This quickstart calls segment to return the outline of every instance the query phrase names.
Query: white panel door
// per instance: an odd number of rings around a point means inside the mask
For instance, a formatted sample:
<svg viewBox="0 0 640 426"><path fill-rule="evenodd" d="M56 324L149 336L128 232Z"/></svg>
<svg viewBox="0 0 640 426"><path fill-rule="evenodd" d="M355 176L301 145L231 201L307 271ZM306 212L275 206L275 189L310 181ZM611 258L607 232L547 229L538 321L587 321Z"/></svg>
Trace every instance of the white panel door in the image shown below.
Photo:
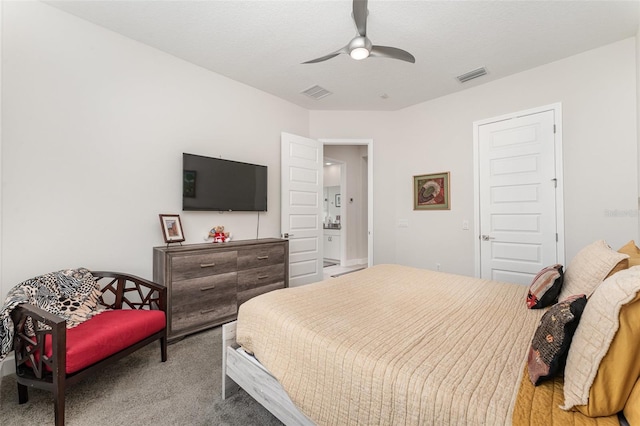
<svg viewBox="0 0 640 426"><path fill-rule="evenodd" d="M529 284L540 269L558 262L556 198L557 183L556 174L556 155L554 131L554 111L546 111L482 125L478 128L480 235L481 278L524 284Z"/></svg>
<svg viewBox="0 0 640 426"><path fill-rule="evenodd" d="M323 145L318 141L283 132L281 136L281 226L282 238L289 238L289 285L293 287L322 280L323 276L322 267L323 228L322 223Z"/></svg>

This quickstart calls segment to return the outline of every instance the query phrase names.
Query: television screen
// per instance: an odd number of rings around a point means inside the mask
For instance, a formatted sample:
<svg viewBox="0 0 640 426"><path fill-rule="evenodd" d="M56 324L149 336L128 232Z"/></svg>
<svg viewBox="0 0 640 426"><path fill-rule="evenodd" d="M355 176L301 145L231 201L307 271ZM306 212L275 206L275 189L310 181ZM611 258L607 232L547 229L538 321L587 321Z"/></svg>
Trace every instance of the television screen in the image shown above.
<svg viewBox="0 0 640 426"><path fill-rule="evenodd" d="M224 211L267 211L267 166L253 164L183 153L183 210Z"/></svg>

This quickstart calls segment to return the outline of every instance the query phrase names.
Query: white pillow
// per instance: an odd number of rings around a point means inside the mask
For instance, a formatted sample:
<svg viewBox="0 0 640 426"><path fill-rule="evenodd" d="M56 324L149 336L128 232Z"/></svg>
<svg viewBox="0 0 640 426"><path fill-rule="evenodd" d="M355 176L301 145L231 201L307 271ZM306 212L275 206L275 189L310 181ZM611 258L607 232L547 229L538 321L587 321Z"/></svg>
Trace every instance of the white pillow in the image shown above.
<svg viewBox="0 0 640 426"><path fill-rule="evenodd" d="M590 391L596 377L601 362L607 353L620 325L619 315L622 306L634 300L640 288L640 265L618 272L610 277L596 289L586 305L575 333L568 354L564 374L564 394L565 404L561 409L568 410L575 406L588 404Z"/></svg>
<svg viewBox="0 0 640 426"><path fill-rule="evenodd" d="M628 258L628 255L616 252L608 246L604 240L599 240L585 247L572 259L565 272L563 287L557 300L561 301L572 295L586 294L588 298L598 286L615 266L621 261Z"/></svg>

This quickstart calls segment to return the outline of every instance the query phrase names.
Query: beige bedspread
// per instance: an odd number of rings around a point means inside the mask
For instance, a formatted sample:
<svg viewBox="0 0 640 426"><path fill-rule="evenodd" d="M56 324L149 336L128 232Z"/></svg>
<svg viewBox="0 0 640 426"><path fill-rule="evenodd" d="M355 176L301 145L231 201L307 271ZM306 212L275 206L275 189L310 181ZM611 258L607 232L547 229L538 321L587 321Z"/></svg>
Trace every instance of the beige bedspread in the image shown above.
<svg viewBox="0 0 640 426"><path fill-rule="evenodd" d="M379 265L365 270L311 285L275 291L250 300L240 307L238 318L237 341L255 356L279 381L302 412L319 425L375 424L412 425L485 425L510 424L527 350L542 311L527 309L525 303L527 287L394 265Z"/></svg>

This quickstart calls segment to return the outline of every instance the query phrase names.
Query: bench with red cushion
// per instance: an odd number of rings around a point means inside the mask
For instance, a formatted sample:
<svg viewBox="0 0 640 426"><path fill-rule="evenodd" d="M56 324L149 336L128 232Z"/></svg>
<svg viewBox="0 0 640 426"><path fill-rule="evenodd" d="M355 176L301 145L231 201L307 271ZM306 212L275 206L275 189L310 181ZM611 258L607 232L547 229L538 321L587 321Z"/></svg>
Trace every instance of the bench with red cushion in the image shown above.
<svg viewBox="0 0 640 426"><path fill-rule="evenodd" d="M161 361L167 361L166 288L159 284L131 275L114 272L92 271L103 293L98 302L107 310L68 330L65 319L30 304L18 304L11 313L15 332L13 336L19 404L28 402L28 387L34 387L50 391L54 393L55 426L64 426L65 394L66 387L143 347L155 341L160 341ZM29 331L28 323L34 324L35 336Z"/></svg>
<svg viewBox="0 0 640 426"><path fill-rule="evenodd" d="M65 370L68 375L81 370L131 346L136 343L164 329L166 323L165 312L157 310L108 310L73 328L67 329L66 346L66 363ZM48 357L52 357L52 337L47 335L45 341L45 353ZM46 371L51 371L50 366L45 366Z"/></svg>

